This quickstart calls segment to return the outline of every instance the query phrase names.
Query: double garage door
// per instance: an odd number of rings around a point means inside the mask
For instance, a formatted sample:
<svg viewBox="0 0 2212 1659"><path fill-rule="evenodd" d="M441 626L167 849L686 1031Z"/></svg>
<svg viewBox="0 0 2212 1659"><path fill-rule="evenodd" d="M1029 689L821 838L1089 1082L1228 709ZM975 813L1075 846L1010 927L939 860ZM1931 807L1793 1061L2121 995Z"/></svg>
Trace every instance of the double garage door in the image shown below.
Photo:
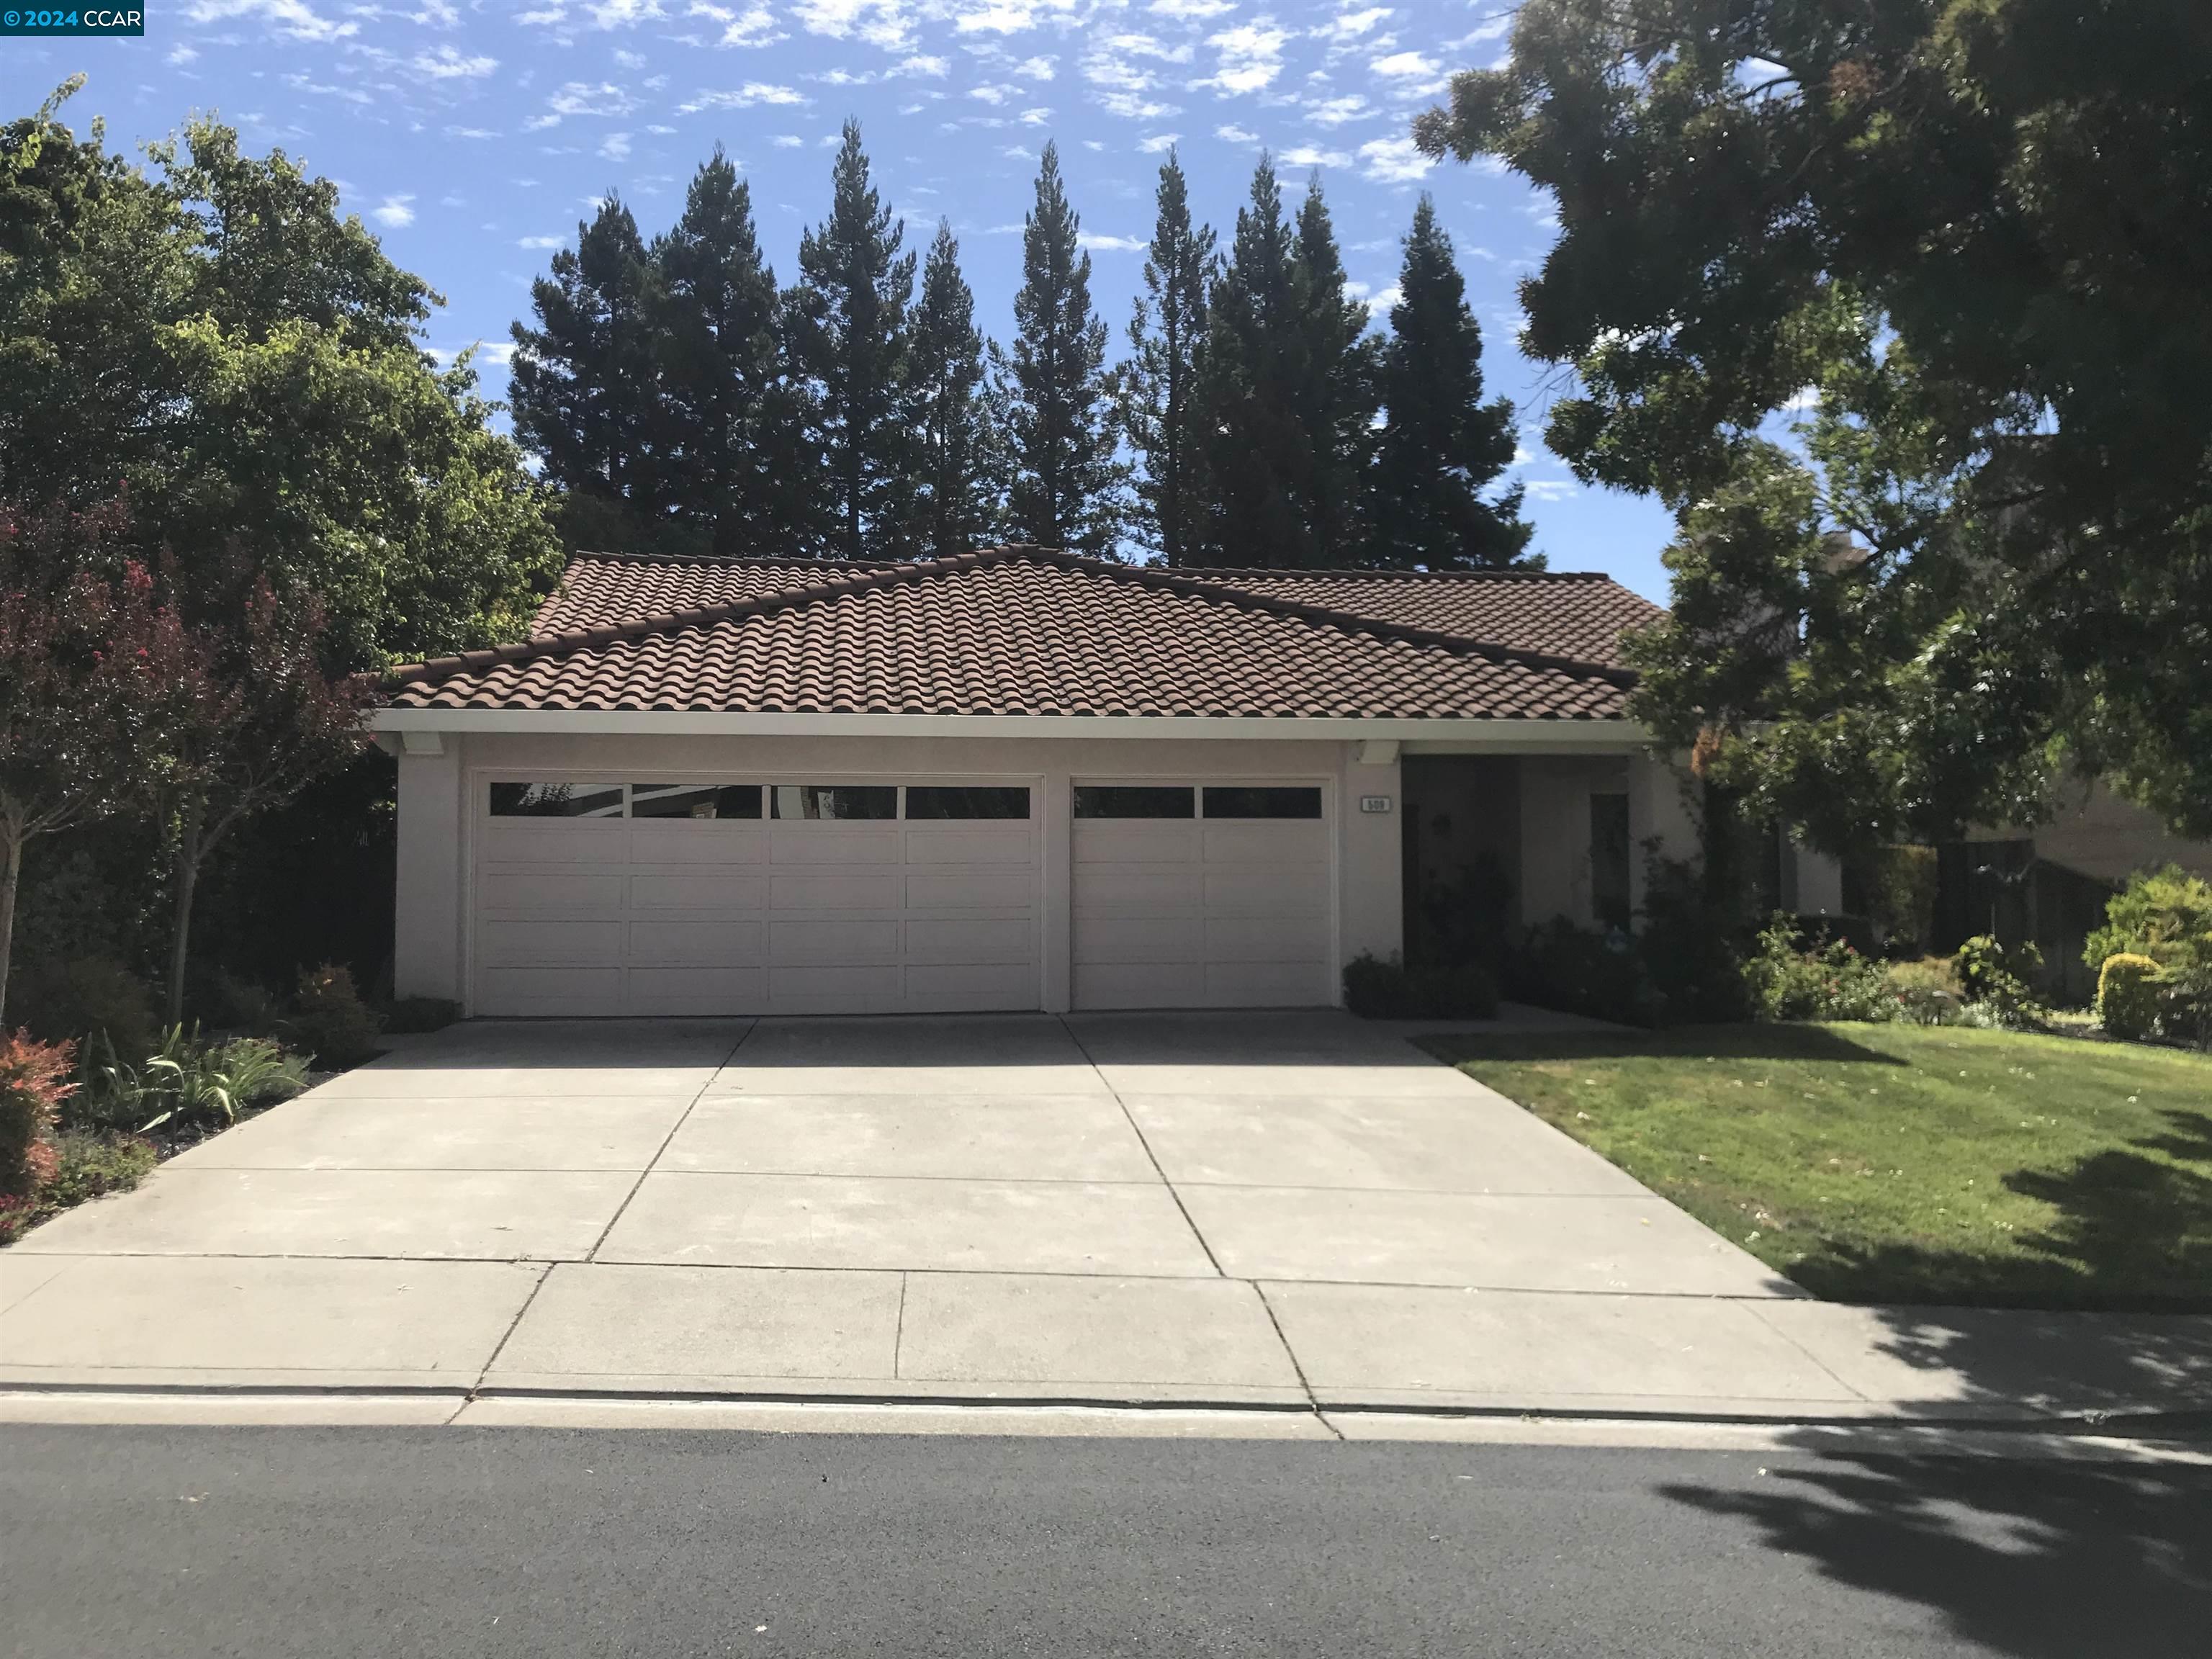
<svg viewBox="0 0 2212 1659"><path fill-rule="evenodd" d="M1030 1010L1042 1005L1043 827L1037 787L1024 783L617 782L541 778L477 782L471 1011L484 1015L647 1015ZM1297 1006L1329 1001L1328 860L1319 790L1078 785L1074 797L1072 953L1078 1007Z"/></svg>

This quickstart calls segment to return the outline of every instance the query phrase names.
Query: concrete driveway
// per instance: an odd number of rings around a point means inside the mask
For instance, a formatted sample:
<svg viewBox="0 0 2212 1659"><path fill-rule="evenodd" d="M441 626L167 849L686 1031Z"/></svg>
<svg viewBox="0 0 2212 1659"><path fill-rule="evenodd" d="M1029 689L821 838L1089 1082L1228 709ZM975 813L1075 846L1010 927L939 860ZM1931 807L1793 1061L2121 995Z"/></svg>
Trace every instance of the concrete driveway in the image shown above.
<svg viewBox="0 0 2212 1659"><path fill-rule="evenodd" d="M406 1046L173 1159L138 1193L64 1214L0 1256L0 1385L148 1386L1261 1404L1856 1414L1917 1401L1966 1403L1957 1381L1883 1349L1862 1310L1813 1304L1748 1255L1517 1107L1419 1053L1398 1033L1330 1013L467 1024Z"/></svg>

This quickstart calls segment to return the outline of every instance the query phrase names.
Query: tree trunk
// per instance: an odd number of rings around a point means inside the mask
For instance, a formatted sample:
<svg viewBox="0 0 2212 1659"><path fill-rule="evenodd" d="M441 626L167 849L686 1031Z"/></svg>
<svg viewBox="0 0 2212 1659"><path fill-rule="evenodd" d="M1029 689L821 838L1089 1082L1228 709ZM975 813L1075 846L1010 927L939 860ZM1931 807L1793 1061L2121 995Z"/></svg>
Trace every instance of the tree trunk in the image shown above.
<svg viewBox="0 0 2212 1659"><path fill-rule="evenodd" d="M12 943L19 886L24 836L16 823L0 823L0 836L5 836L4 866L0 866L0 1014L4 1014L12 959ZM4 1034L4 1023L0 1023L0 1034Z"/></svg>
<svg viewBox="0 0 2212 1659"><path fill-rule="evenodd" d="M173 1027L182 1024L191 920L198 871L204 854L198 812L189 814L179 830L172 952L167 1006L167 1024Z"/></svg>

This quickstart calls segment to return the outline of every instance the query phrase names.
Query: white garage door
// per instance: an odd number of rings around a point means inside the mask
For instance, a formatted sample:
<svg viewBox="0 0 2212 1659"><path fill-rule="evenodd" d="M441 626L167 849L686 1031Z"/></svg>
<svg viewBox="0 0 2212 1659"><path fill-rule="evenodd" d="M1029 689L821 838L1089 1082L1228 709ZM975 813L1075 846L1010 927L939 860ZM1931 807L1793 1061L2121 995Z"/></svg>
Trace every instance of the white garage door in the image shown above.
<svg viewBox="0 0 2212 1659"><path fill-rule="evenodd" d="M1321 786L1078 785L1075 789L1073 830L1073 998L1078 1008L1302 1006L1333 1001L1330 831Z"/></svg>
<svg viewBox="0 0 2212 1659"><path fill-rule="evenodd" d="M642 1015L1014 1010L1038 1007L1038 827L1028 785L607 782L536 779L479 784L472 1012L488 1015Z"/></svg>

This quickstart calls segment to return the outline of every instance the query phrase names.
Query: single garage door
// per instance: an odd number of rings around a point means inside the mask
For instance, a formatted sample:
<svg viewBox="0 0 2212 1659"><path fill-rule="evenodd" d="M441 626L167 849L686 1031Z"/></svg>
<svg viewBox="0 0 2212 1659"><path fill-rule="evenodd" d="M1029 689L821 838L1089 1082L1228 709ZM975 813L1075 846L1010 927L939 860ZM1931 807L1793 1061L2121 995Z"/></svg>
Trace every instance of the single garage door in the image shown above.
<svg viewBox="0 0 2212 1659"><path fill-rule="evenodd" d="M1040 1006L1037 821L1027 783L612 782L540 778L481 782L473 929L474 1012L488 1015L644 1015L1018 1010Z"/></svg>
<svg viewBox="0 0 2212 1659"><path fill-rule="evenodd" d="M1076 785L1073 805L1073 999L1079 1008L1307 1006L1334 1001L1330 839L1322 786Z"/></svg>

